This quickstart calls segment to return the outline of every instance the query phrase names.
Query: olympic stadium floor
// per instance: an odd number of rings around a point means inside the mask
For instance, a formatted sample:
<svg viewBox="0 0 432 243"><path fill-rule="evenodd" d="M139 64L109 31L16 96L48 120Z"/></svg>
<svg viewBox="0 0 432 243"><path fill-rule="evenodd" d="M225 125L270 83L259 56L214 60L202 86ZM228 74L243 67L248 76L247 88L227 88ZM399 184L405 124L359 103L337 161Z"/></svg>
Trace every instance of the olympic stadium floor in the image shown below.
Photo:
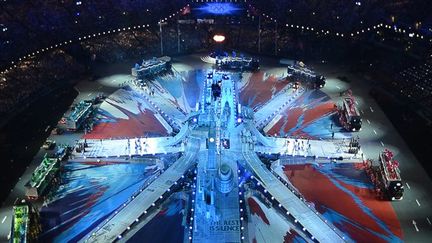
<svg viewBox="0 0 432 243"><path fill-rule="evenodd" d="M358 103L363 119L363 130L358 133L364 153L371 159L376 159L381 149L388 148L395 152L396 158L400 164L402 178L405 184L404 200L389 203L394 210L401 227L401 233L396 230L394 234L403 241L412 242L428 242L432 234L432 226L430 222L432 218L432 182L418 161L377 104L369 94L371 82L367 81L368 78L350 73L345 67L318 63L312 65L317 71L327 77L327 84L322 90L330 99L323 102L337 102L341 91L351 89ZM128 63L109 66L101 66L98 70L97 76L102 77L94 82L84 81L76 85L80 95L74 101L91 98L102 92L108 95L112 94L126 81L130 78L128 73L132 65ZM6 242L10 229L12 205L16 197L23 197L24 193L23 186L28 179L34 169L39 163L45 151L41 150L33 159L27 170L21 177L14 189L0 209L0 242ZM209 64L203 63L198 55L188 55L174 58L174 66L177 71L184 72L209 68ZM278 60L270 58L261 58L261 71L278 77L286 73L286 68L278 64ZM306 185L298 178L303 173L310 176L315 173L328 174L329 170L325 167L317 171L306 167L304 172L300 172L297 176L288 176L300 190L310 190L311 185ZM72 146L83 134L78 133L58 136L54 135L50 136L59 143L68 143ZM297 134L296 128L300 124L287 124L283 131L289 134ZM324 104L315 122L329 115ZM326 196L324 195L317 196L315 192L309 192L309 198L312 202ZM332 133L327 127L322 133L316 133L311 135L327 137ZM254 93L253 84L249 87L245 86L251 97ZM337 78L343 76L348 77L351 82L347 83ZM324 97L313 95L309 100L319 99L323 101ZM324 127L330 125L328 118L320 125ZM250 80L268 77L265 75L261 77L253 76ZM343 137L347 135L342 132L336 136ZM287 173L295 169L286 167ZM270 129L271 133L280 129ZM193 73L188 77L201 74ZM255 98L252 102L261 102ZM332 206L324 202L323 206ZM310 109L306 107L304 111Z"/></svg>

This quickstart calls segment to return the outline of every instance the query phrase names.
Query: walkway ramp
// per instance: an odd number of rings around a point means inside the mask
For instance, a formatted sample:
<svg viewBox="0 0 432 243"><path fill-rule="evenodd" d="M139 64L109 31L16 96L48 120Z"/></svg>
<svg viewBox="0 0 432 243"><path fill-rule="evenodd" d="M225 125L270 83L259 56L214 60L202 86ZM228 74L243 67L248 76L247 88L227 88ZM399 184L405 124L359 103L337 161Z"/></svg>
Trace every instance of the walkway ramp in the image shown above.
<svg viewBox="0 0 432 243"><path fill-rule="evenodd" d="M102 243L111 242L118 238L118 236L123 234L134 222L137 219L141 216L166 192L178 181L195 162L199 149L200 143L200 139L194 138L189 138L189 142L185 154L174 163L148 186L138 194L132 200L128 202L111 217L104 221L82 239L80 242L98 242Z"/></svg>
<svg viewBox="0 0 432 243"><path fill-rule="evenodd" d="M190 131L188 124L187 122L174 137L169 137L136 138L122 139L106 139L102 140L98 139L86 139L88 146L85 153L73 151L73 156L76 158L111 158L133 156L138 156L171 153L183 152L185 149L182 142ZM84 143L84 140L79 141Z"/></svg>
<svg viewBox="0 0 432 243"><path fill-rule="evenodd" d="M301 139L287 138L265 137L266 140L263 140L258 137L257 141L266 141L265 145L258 145L254 147L255 152L271 154L280 154L283 156L293 156L312 157L315 162L327 162L334 161L348 163L363 163L362 153L364 152L360 149L357 153L350 153L349 141L337 140L317 140Z"/></svg>
<svg viewBox="0 0 432 243"><path fill-rule="evenodd" d="M272 99L257 110L254 115L254 121L259 131L267 124L277 115L284 109L290 105L295 102L295 100L305 92L305 89L301 87L297 89L292 88L290 84L286 89L280 92Z"/></svg>
<svg viewBox="0 0 432 243"><path fill-rule="evenodd" d="M269 171L254 152L249 149L249 144L243 144L243 156L246 160L247 164L254 173L261 181L267 190L294 218L298 220L301 225L317 240L320 242L345 242L345 235L330 223L325 221L325 219L312 208L310 207L295 194Z"/></svg>
<svg viewBox="0 0 432 243"><path fill-rule="evenodd" d="M161 93L157 92L155 95L151 96L146 93L146 92L139 88L135 85L131 85L131 88L136 92L142 95L147 102L157 113L161 115L164 120L175 130L178 131L181 127L187 116L186 116L185 112L171 102L166 101L170 99L166 97Z"/></svg>

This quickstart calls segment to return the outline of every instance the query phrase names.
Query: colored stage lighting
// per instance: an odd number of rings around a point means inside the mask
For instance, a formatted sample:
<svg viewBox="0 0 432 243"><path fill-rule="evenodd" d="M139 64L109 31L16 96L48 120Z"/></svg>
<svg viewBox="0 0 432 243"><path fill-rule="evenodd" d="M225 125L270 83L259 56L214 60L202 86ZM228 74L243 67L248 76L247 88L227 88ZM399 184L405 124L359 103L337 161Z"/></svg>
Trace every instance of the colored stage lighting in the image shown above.
<svg viewBox="0 0 432 243"><path fill-rule="evenodd" d="M213 2L215 3L209 3L203 5L203 6L196 8L202 12L209 14L218 15L229 15L234 14L238 11L242 9L240 8L234 4L230 3L221 3Z"/></svg>

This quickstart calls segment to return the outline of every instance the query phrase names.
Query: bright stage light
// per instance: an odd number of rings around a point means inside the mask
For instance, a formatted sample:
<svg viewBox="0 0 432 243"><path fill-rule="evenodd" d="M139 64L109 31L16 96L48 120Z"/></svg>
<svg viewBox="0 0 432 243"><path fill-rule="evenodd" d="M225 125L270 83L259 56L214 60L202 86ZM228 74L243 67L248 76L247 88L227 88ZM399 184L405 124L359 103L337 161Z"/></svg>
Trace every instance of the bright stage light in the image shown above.
<svg viewBox="0 0 432 243"><path fill-rule="evenodd" d="M216 42L220 43L224 41L225 39L225 37L226 36L217 34L213 36L213 40Z"/></svg>

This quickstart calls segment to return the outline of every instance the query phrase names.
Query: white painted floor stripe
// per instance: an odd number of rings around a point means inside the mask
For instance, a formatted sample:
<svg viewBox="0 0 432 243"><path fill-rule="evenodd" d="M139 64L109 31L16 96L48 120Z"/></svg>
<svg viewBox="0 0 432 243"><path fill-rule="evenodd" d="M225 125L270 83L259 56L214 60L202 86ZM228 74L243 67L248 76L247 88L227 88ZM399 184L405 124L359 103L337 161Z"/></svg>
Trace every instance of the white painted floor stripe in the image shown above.
<svg viewBox="0 0 432 243"><path fill-rule="evenodd" d="M371 124L369 120L367 119L368 124Z"/></svg>
<svg viewBox="0 0 432 243"><path fill-rule="evenodd" d="M419 232L419 228L417 226L416 222L413 220L412 222L414 226L416 231Z"/></svg>
<svg viewBox="0 0 432 243"><path fill-rule="evenodd" d="M7 216L4 216L3 220L2 221L2 225L4 223L7 218Z"/></svg>
<svg viewBox="0 0 432 243"><path fill-rule="evenodd" d="M374 112L373 108L371 106L370 108L371 112Z"/></svg>
<svg viewBox="0 0 432 243"><path fill-rule="evenodd" d="M409 190L410 188L410 187L408 183L406 183L406 185L408 188Z"/></svg>
<svg viewBox="0 0 432 243"><path fill-rule="evenodd" d="M89 92L88 97L92 95L92 93L90 93Z"/></svg>
<svg viewBox="0 0 432 243"><path fill-rule="evenodd" d="M376 136L377 134L377 133L375 129L373 129L373 131L375 134Z"/></svg>
<svg viewBox="0 0 432 243"><path fill-rule="evenodd" d="M381 141L380 142L383 147L385 147L384 143Z"/></svg>
<svg viewBox="0 0 432 243"><path fill-rule="evenodd" d="M427 216L426 218L429 225L432 225L432 224L429 218Z"/></svg>
<svg viewBox="0 0 432 243"><path fill-rule="evenodd" d="M416 202L420 208L421 205L419 201L417 200L419 199L416 199Z"/></svg>

